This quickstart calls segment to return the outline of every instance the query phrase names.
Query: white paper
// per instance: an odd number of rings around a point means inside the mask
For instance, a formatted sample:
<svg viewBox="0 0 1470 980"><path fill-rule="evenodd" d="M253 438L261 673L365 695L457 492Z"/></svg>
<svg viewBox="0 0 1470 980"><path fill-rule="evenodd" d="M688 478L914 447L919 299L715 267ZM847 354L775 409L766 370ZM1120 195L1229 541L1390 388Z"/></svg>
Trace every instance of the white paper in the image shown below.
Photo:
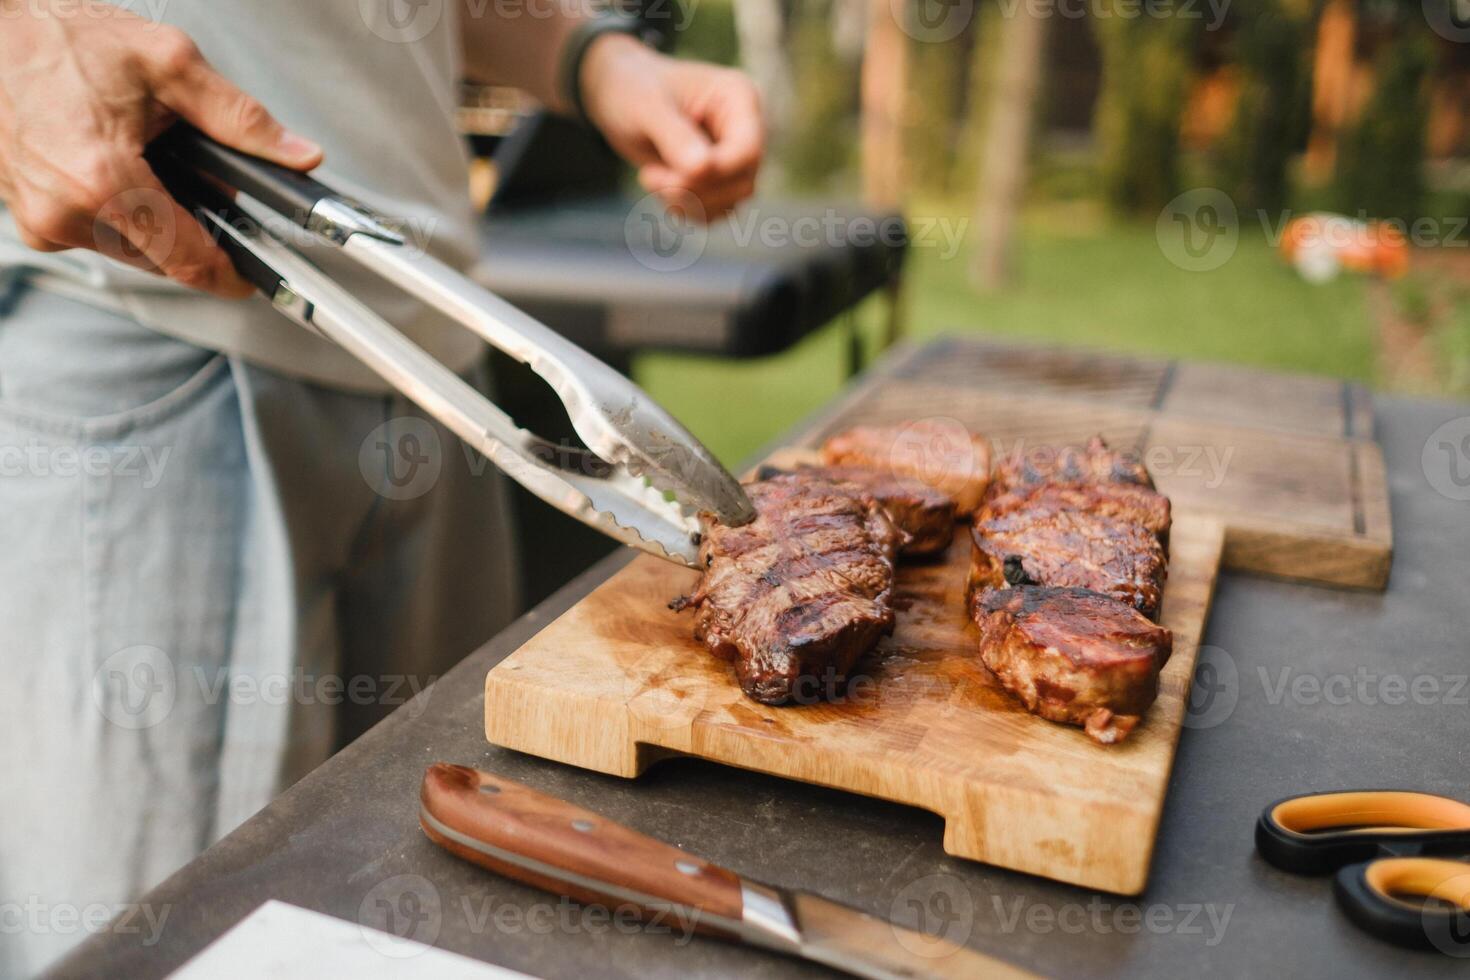
<svg viewBox="0 0 1470 980"><path fill-rule="evenodd" d="M270 899L171 975L174 980L212 980L269 977L275 980L315 980L335 976L366 980L512 980L526 975L280 901Z"/></svg>

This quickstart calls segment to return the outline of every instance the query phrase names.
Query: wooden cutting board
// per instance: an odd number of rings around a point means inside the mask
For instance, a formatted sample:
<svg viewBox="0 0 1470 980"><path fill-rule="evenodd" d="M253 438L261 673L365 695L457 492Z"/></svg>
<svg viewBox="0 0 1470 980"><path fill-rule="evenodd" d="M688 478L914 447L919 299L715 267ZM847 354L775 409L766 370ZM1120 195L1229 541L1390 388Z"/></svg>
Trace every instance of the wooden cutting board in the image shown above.
<svg viewBox="0 0 1470 980"><path fill-rule="evenodd" d="M492 743L605 773L634 777L661 758L684 754L917 806L943 816L948 853L1124 895L1143 891L1213 586L1222 564L1328 583L1382 588L1391 551L1381 456L1371 440L1371 415L1359 393L1333 382L1140 360L946 341L891 358L792 442L812 446L828 432L855 424L943 415L990 434L1001 452L1022 445L1077 443L1100 431L1116 445L1157 450L1148 461L1177 510L1161 621L1175 633L1174 653L1163 674L1160 696L1139 728L1120 746L1098 746L1079 730L1032 717L1001 688L975 656L975 632L962 613L969 544L961 533L943 562L900 568L898 628L862 666L847 690L836 700L774 709L745 699L727 666L691 638L692 613L674 614L665 603L692 588L697 573L642 555L490 671L485 690L486 733Z"/></svg>
<svg viewBox="0 0 1470 980"><path fill-rule="evenodd" d="M1222 527L1211 520L1182 520L1172 531L1170 571L1161 620L1175 635L1174 652L1163 673L1160 696L1139 728L1122 745L1098 746L1078 730L1034 717L1004 691L975 655L976 634L962 613L969 554L968 536L959 533L944 563L905 566L898 577L898 629L856 673L844 697L831 702L772 708L743 696L728 665L712 657L691 635L693 613L675 614L664 603L692 587L698 574L652 557L640 557L493 669L486 680L486 735L492 743L601 772L633 778L661 758L680 753L917 806L945 818L944 847L949 853L1109 891L1133 894L1143 889L1223 542Z"/></svg>

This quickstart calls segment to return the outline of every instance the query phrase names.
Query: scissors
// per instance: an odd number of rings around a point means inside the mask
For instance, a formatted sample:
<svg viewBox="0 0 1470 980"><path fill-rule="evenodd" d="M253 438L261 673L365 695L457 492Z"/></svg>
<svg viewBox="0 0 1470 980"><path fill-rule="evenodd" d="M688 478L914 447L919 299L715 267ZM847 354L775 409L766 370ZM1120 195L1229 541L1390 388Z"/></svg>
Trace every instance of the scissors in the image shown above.
<svg viewBox="0 0 1470 980"><path fill-rule="evenodd" d="M1434 949L1457 956L1470 956L1470 861L1452 859L1443 855L1470 856L1470 804L1438 795L1403 791L1364 790L1305 794L1280 800L1264 808L1256 827L1256 848L1263 858L1280 869L1301 874L1324 874L1336 870L1334 890L1339 906L1362 930L1404 946Z"/></svg>
<svg viewBox="0 0 1470 980"><path fill-rule="evenodd" d="M702 510L731 527L751 521L756 513L739 483L688 431L638 387L602 361L407 241L399 223L303 174L227 148L182 123L149 146L149 160L174 195L230 255L238 270L290 319L338 344L536 495L571 516L627 544L684 565L696 566ZM511 417L337 283L286 241L304 230L308 243L334 248L388 283L432 307L533 370L554 388L586 450L559 446L517 426Z"/></svg>

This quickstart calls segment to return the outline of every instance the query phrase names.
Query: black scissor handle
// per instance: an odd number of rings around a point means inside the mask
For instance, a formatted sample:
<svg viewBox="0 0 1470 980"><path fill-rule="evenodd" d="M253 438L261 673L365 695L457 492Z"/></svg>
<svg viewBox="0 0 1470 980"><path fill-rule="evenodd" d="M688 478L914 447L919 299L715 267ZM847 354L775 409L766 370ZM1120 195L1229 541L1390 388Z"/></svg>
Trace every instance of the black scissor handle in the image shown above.
<svg viewBox="0 0 1470 980"><path fill-rule="evenodd" d="M1335 877L1334 890L1340 907L1356 925L1375 936L1407 947L1435 949L1450 955L1470 957L1470 863L1443 859L1412 857L1383 858L1342 868Z"/></svg>
<svg viewBox="0 0 1470 980"><path fill-rule="evenodd" d="M1470 804L1432 794L1391 790L1359 790L1304 794L1279 800L1266 807L1256 824L1256 850L1274 866L1296 873L1320 874L1385 855L1413 855L1470 852Z"/></svg>

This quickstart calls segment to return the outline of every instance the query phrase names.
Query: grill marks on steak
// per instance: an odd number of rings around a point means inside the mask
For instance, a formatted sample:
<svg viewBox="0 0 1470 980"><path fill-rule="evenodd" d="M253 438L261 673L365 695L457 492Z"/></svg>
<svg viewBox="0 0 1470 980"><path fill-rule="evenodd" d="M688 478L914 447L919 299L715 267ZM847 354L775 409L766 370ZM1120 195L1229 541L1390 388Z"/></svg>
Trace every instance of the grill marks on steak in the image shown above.
<svg viewBox="0 0 1470 980"><path fill-rule="evenodd" d="M1112 450L1097 436L1083 448L1036 449L1003 461L973 528L969 591L970 615L979 627L981 660L1030 711L1052 721L1080 725L1093 740L1109 745L1128 736L1157 696L1159 673L1172 651L1172 633L1150 621L1157 615L1162 597L1171 509L1136 455Z"/></svg>
<svg viewBox="0 0 1470 980"><path fill-rule="evenodd" d="M818 678L824 687L844 679L855 663L895 626L890 600L894 557L906 536L894 526L878 501L851 483L840 483L799 472L747 484L746 489L758 516L753 522L737 528L725 527L706 515L700 555L705 571L694 594L675 602L675 609L698 606L695 634L716 655L732 661L743 691L756 701L781 705L799 694L803 678Z"/></svg>
<svg viewBox="0 0 1470 980"><path fill-rule="evenodd" d="M1036 513L1079 512L1140 525L1155 535L1166 549L1172 520L1170 502L1168 498L1142 485L1116 482L1086 482L1082 483L1044 483L1025 485L1008 489L992 488L977 518L978 523L1023 512Z"/></svg>
<svg viewBox="0 0 1470 980"><path fill-rule="evenodd" d="M1153 481L1137 452L1112 450L1101 436L1093 436L1085 447L1038 447L1008 455L997 466L994 482L1002 488L1011 489L1042 483L1120 483L1135 484L1151 489L1155 488Z"/></svg>
<svg viewBox="0 0 1470 980"><path fill-rule="evenodd" d="M762 480L793 472L803 476L836 482L854 484L879 502L892 522L909 537L899 551L904 557L929 557L943 552L952 541L956 510L955 502L947 495L911 480L905 480L879 470L853 466L803 466L787 471L774 466L763 466L757 473Z"/></svg>
<svg viewBox="0 0 1470 980"><path fill-rule="evenodd" d="M1153 619L1159 607L1166 570L1165 556L1157 538L1140 525L1076 511L1021 511L975 524L972 529L972 559L968 591L1017 585L1034 585L1083 588L1111 596Z"/></svg>
<svg viewBox="0 0 1470 980"><path fill-rule="evenodd" d="M855 427L829 438L822 447L823 462L832 466L853 466L891 475L905 484L935 490L953 499L960 516L967 516L979 506L990 481L991 449L988 438L968 432L954 420L925 419L899 425Z"/></svg>
<svg viewBox="0 0 1470 980"><path fill-rule="evenodd" d="M1105 745L1120 741L1132 731L1157 695L1159 674L1172 652L1172 634L1125 604L1087 589L1019 586L975 592L970 599L970 614L980 631L980 651L983 662L1032 712L1052 721L1082 726L1089 737Z"/></svg>
<svg viewBox="0 0 1470 980"><path fill-rule="evenodd" d="M940 552L952 534L952 518L985 502L973 525L968 612L980 631L980 659L1029 710L1049 720L1081 726L1092 740L1109 745L1127 737L1157 696L1160 672L1172 651L1172 633L1150 621L1161 605L1171 508L1138 461L1095 438L1083 449L1033 452L1005 463L988 494L989 442L964 432L965 449L946 455L956 445L953 428L921 422L903 426L853 429L829 440L822 455L829 465L784 472L767 466L747 491L759 516L747 526L728 529L705 515L701 558L706 570L695 592L672 606L698 606L695 635L717 655L730 660L746 695L771 705L804 699L802 680L840 681L893 625L894 555Z"/></svg>

